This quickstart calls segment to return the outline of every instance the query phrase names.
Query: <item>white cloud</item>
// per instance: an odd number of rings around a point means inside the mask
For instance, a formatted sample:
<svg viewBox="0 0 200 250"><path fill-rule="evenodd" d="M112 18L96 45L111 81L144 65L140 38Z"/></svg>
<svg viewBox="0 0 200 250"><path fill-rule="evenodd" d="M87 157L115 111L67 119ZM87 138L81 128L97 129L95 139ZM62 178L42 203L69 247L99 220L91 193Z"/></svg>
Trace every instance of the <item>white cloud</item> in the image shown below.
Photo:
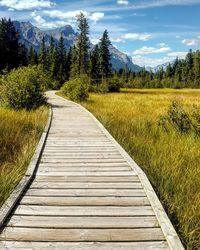
<svg viewBox="0 0 200 250"><path fill-rule="evenodd" d="M169 57L171 57L175 59L177 57L181 59L185 58L185 57L188 52L184 52L180 51L182 52L171 52L166 55Z"/></svg>
<svg viewBox="0 0 200 250"><path fill-rule="evenodd" d="M34 22L33 24L38 27L44 29L52 29L60 27L68 24L67 22L63 21L47 21L42 17L41 16L36 14L36 12L33 12L32 15Z"/></svg>
<svg viewBox="0 0 200 250"><path fill-rule="evenodd" d="M124 34L122 37L122 39L134 41L138 40L142 41L146 41L151 39L152 36L150 34L144 33L139 33L141 34L137 33L126 33L128 34Z"/></svg>
<svg viewBox="0 0 200 250"><path fill-rule="evenodd" d="M111 42L117 43L121 43L126 42L121 38L110 38Z"/></svg>
<svg viewBox="0 0 200 250"><path fill-rule="evenodd" d="M151 39L153 37L149 34L145 33L128 33L124 34L117 38L111 38L111 41L117 43L122 43L128 40L131 41L147 41Z"/></svg>
<svg viewBox="0 0 200 250"><path fill-rule="evenodd" d="M200 39L185 39L181 41L183 42L182 43L186 45L187 46L195 46L199 44L200 43Z"/></svg>
<svg viewBox="0 0 200 250"><path fill-rule="evenodd" d="M101 19L104 18L104 13L100 12L94 12L96 13L91 13L93 14L89 15L89 19L95 22L95 23Z"/></svg>
<svg viewBox="0 0 200 250"><path fill-rule="evenodd" d="M34 9L49 8L55 5L55 3L54 3L49 0L1 0L0 2L0 6L2 6L7 7L10 11L11 9L18 10L23 10Z"/></svg>
<svg viewBox="0 0 200 250"><path fill-rule="evenodd" d="M86 11L81 10L71 11L64 12L57 10L44 10L43 13L48 16L52 18L56 18L69 20L71 22L76 20L76 16L81 12L90 20L96 23L98 21L103 18L104 18L104 13L100 12L96 12L90 13Z"/></svg>
<svg viewBox="0 0 200 250"><path fill-rule="evenodd" d="M98 44L100 40L101 39L95 38L90 38L91 43L94 44Z"/></svg>
<svg viewBox="0 0 200 250"><path fill-rule="evenodd" d="M161 53L165 53L171 51L171 48L169 47L162 47L158 48L152 47L143 46L142 48L138 49L133 52L134 55L141 55L150 54Z"/></svg>
<svg viewBox="0 0 200 250"><path fill-rule="evenodd" d="M128 5L129 3L129 1L127 0L119 0L116 2L120 5Z"/></svg>
<svg viewBox="0 0 200 250"><path fill-rule="evenodd" d="M159 43L158 46L160 47L164 47L168 46L166 43L162 42L163 43Z"/></svg>
<svg viewBox="0 0 200 250"><path fill-rule="evenodd" d="M140 55L134 55L132 58L134 63L137 64L142 67L144 66L149 67L155 67L159 65L161 65L168 62L171 62L177 58L177 57L181 59L185 58L187 52L174 52L176 51L167 53L167 55L161 58L157 58L147 57Z"/></svg>
<svg viewBox="0 0 200 250"><path fill-rule="evenodd" d="M140 55L136 55L138 56L133 56L132 59L134 63L142 67L144 66L149 67L157 67L155 66L160 65L170 61L172 59L167 57L160 58L156 58L144 57Z"/></svg>
<svg viewBox="0 0 200 250"><path fill-rule="evenodd" d="M188 5L199 3L200 3L200 1L198 0L146 0L142 1L139 1L131 6L132 9L142 9L158 7L171 6Z"/></svg>

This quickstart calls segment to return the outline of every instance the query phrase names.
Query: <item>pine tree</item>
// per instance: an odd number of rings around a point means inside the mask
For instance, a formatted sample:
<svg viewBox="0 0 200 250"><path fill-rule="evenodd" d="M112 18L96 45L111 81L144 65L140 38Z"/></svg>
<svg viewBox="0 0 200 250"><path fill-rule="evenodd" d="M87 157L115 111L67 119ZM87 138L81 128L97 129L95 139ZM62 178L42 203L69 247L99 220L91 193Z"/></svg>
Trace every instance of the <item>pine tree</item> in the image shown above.
<svg viewBox="0 0 200 250"><path fill-rule="evenodd" d="M1 58L0 63L0 71L6 68L9 70L18 67L19 65L23 65L27 63L26 52L27 54L25 47L19 43L19 37L11 20L2 19L0 22L0 54Z"/></svg>
<svg viewBox="0 0 200 250"><path fill-rule="evenodd" d="M90 76L92 80L93 83L98 83L100 78L100 57L99 59L100 53L99 48L97 44L92 51L90 55Z"/></svg>
<svg viewBox="0 0 200 250"><path fill-rule="evenodd" d="M195 87L200 87L200 52L198 49L194 54L194 63L193 67L195 68L193 68L194 74L194 81Z"/></svg>
<svg viewBox="0 0 200 250"><path fill-rule="evenodd" d="M78 69L79 68L78 61L78 52L76 46L73 46L71 52L71 61L72 61L70 69L70 78L77 78L75 77L79 76Z"/></svg>
<svg viewBox="0 0 200 250"><path fill-rule="evenodd" d="M41 45L40 49L39 58L39 62L43 67L44 70L46 70L46 66L45 68L46 64L45 66L46 60L46 50L45 43L45 39L43 36Z"/></svg>
<svg viewBox="0 0 200 250"><path fill-rule="evenodd" d="M52 74L52 78L55 80L57 80L57 77L59 69L59 63L58 52L58 48L56 44L53 51L53 53L52 58L53 56L51 70Z"/></svg>
<svg viewBox="0 0 200 250"><path fill-rule="evenodd" d="M66 80L69 80L70 76L71 67L72 63L72 48L71 46L67 54L66 61Z"/></svg>
<svg viewBox="0 0 200 250"><path fill-rule="evenodd" d="M66 52L64 42L64 40L62 35L62 33L59 41L57 53L58 53L58 60L59 66L58 75L57 77L60 84L61 85L63 84L66 79Z"/></svg>
<svg viewBox="0 0 200 250"><path fill-rule="evenodd" d="M186 59L186 63L188 78L188 82L189 82L191 83L194 79L193 64L194 63L192 50L190 49L187 55L186 54L186 58L185 61Z"/></svg>
<svg viewBox="0 0 200 250"><path fill-rule="evenodd" d="M170 63L169 64L166 69L166 76L167 78L171 78L173 73L172 67Z"/></svg>
<svg viewBox="0 0 200 250"><path fill-rule="evenodd" d="M32 65L36 65L38 62L38 57L37 53L35 49L33 49L32 45L28 52L28 64Z"/></svg>
<svg viewBox="0 0 200 250"><path fill-rule="evenodd" d="M100 46L99 44L100 50L100 61L101 73L102 81L104 80L102 79L109 77L111 74L112 70L111 66L112 68L111 62L110 64L111 57L110 53L109 48L111 44L111 42L110 42L107 30L105 30L101 39L100 40Z"/></svg>
<svg viewBox="0 0 200 250"><path fill-rule="evenodd" d="M89 68L89 46L90 48L89 40L89 36L88 38L89 32L89 27L87 18L86 18L82 12L78 15L77 19L78 27L79 34L77 40L77 47L76 45L77 53L77 61L78 69L77 67L78 73L77 71L78 75L84 74L88 74Z"/></svg>

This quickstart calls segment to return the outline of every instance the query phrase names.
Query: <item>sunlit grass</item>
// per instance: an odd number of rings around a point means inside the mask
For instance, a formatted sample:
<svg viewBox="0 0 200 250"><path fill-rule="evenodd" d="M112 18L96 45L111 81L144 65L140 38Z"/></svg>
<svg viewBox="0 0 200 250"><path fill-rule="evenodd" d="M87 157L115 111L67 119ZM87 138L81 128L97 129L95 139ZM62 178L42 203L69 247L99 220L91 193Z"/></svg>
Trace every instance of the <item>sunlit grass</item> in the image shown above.
<svg viewBox="0 0 200 250"><path fill-rule="evenodd" d="M47 120L48 112L48 107L42 107L34 111L29 112L25 111L15 111L0 107L0 206L3 204L15 187L19 182L24 175L31 158L34 152L36 146L38 142Z"/></svg>
<svg viewBox="0 0 200 250"><path fill-rule="evenodd" d="M172 90L168 89L136 90L128 90L124 89L121 93L117 93L101 95L97 94L90 94L89 101L84 103L84 106L96 116L127 151L145 172L150 180L169 215L187 249L200 249L200 242L199 238L200 232L200 145L200 138L192 134L181 135L172 128L169 132L165 132L162 128L158 127L157 123L159 116L166 113L170 104L174 99L179 100L183 103L186 110L189 110L193 104L200 105L200 90Z"/></svg>

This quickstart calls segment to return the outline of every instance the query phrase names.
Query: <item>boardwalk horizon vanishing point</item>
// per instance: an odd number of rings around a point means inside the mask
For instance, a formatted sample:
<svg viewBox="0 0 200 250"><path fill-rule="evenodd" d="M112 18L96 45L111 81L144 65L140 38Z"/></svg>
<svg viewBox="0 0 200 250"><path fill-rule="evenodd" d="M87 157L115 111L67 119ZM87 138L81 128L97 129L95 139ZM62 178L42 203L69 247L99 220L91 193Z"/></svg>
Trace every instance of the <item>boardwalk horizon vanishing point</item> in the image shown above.
<svg viewBox="0 0 200 250"><path fill-rule="evenodd" d="M0 236L0 249L95 249L109 250L116 249L170 249L179 250L184 249L174 229L145 174L97 120L86 110L78 104L66 100L56 95L54 91L49 91L47 95L53 111L51 124L34 178L23 194L17 197L17 203L8 218L6 213L6 222L2 229Z"/></svg>

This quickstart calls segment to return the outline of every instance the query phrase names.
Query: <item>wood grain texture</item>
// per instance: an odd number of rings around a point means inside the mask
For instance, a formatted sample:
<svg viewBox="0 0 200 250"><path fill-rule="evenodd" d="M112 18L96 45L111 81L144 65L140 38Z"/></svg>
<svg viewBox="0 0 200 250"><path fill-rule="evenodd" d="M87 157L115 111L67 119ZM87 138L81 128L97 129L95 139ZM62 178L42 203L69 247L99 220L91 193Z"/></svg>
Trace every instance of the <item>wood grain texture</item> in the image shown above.
<svg viewBox="0 0 200 250"><path fill-rule="evenodd" d="M159 227L156 217L152 216L148 217L147 216L143 217L89 217L62 217L32 216L18 216L14 215L8 225L10 227L19 227L42 228L97 228L138 228L142 226L144 228L149 227L147 228Z"/></svg>
<svg viewBox="0 0 200 250"><path fill-rule="evenodd" d="M102 197L100 198L96 196L90 197L86 196L80 197L69 197L65 198L61 197L53 197L33 196L24 196L20 203L20 204L25 205L30 205L51 206L145 206L150 205L149 200L145 197Z"/></svg>
<svg viewBox="0 0 200 250"><path fill-rule="evenodd" d="M4 242L0 242L0 248L3 249L9 249L13 250L17 249L45 250L49 249L54 250L61 250L65 249L70 250L120 250L159 250L157 249L164 250L170 250L166 241L152 241L144 242L146 241L140 242L116 242L112 243L104 242L105 243L97 242L78 242L80 243L74 242L36 242L14 241L2 241Z"/></svg>
<svg viewBox="0 0 200 250"><path fill-rule="evenodd" d="M82 242L95 241L100 242L133 241L149 241L160 240L160 241L165 239L163 234L160 228L149 228L127 229L51 229L47 228L43 229L39 228L33 228L7 227L0 236L0 240L15 240L21 241L19 240L32 241L59 241L68 242L66 241Z"/></svg>

